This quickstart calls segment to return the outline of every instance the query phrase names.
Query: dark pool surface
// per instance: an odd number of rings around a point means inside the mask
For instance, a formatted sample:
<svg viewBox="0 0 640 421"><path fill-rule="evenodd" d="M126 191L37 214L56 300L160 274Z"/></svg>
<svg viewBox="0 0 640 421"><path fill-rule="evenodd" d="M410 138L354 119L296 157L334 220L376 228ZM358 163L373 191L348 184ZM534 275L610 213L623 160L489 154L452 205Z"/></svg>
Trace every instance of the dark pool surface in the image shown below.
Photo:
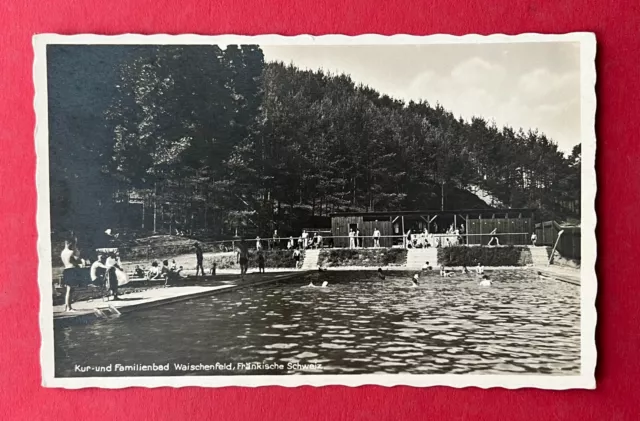
<svg viewBox="0 0 640 421"><path fill-rule="evenodd" d="M373 272L324 272L301 276L299 280L268 287L251 288L133 313L88 325L79 325L55 329L56 376L105 376L259 374L328 374L403 373L426 374L578 374L580 369L579 287L552 280L541 280L526 272L505 271L492 273L492 287L480 287L475 276L457 275L453 278L425 277L418 288L410 286L409 273L393 273L382 283ZM170 371L135 371L80 372L78 366L105 367L109 365L169 364ZM222 366L181 370L175 365L199 363ZM311 278L317 285L326 279L328 288L304 288ZM242 368L238 363L256 363L251 369Z"/></svg>

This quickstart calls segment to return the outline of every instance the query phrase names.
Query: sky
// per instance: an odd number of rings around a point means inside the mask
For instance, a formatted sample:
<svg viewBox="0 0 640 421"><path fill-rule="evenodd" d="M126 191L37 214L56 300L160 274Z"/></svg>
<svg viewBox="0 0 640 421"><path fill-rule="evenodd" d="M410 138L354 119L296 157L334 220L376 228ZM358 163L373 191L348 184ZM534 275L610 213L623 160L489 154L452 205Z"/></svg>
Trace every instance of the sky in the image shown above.
<svg viewBox="0 0 640 421"><path fill-rule="evenodd" d="M494 121L500 127L507 125L517 129L536 129L558 144L559 149L568 154L574 146L580 142L580 48L578 43L564 42L546 42L542 43L418 45L354 46L262 46L266 61L281 61L287 64L292 63L299 68L349 74L356 83L362 83L392 97L408 101L426 100L433 105L439 103L456 116L466 119L477 116Z"/></svg>

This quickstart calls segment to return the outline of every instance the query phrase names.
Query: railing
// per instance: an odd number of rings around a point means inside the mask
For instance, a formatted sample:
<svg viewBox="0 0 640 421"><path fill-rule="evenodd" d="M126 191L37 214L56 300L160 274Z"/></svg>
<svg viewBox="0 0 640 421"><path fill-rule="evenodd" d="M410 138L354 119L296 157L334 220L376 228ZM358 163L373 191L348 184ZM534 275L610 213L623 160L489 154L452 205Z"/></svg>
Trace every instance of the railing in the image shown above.
<svg viewBox="0 0 640 421"><path fill-rule="evenodd" d="M424 234L412 234L409 241L406 235L380 235L378 242L370 235L366 236L352 237L347 235L323 236L319 244L314 238L302 239L298 237L292 239L294 245L289 248L290 237L282 237L260 238L260 248L263 250L297 248L374 248L378 243L382 245L385 239L390 239L392 246L408 248L425 246ZM431 234L427 237L430 247L453 245L467 245L467 238L487 237L492 245L530 245L530 233L520 233L454 234ZM233 251L240 240L224 240L201 243L209 248L216 248L220 251ZM258 249L257 239L244 239L250 249ZM334 245L337 239L346 239L346 245L341 247ZM503 241L502 238L511 238L511 241ZM492 238L498 238L496 241L491 242ZM481 244L468 244L472 246ZM518 241L512 241L515 237Z"/></svg>
<svg viewBox="0 0 640 421"><path fill-rule="evenodd" d="M332 248L376 248L379 242L380 248L425 248L424 234L412 234L410 241L406 235L381 235L377 244L371 235L356 237L352 246L349 236L323 236L320 244L308 237L306 245L299 237L293 239L293 247L288 247L289 237L260 238L260 250L292 250L299 247L305 249ZM499 245L493 238L497 238L500 246L511 245L525 245L530 244L530 233L522 233L470 234L466 233L457 235L453 234L430 234L427 239L429 246L434 248L461 245L475 246L486 245ZM123 257L127 260L136 260L140 259L157 260L182 254L195 253L194 242L177 246L169 244L165 246L138 246L133 249L124 249ZM239 239L234 240L198 241L204 252L235 252ZM245 242L249 250L257 251L257 240L246 238ZM482 241L477 241L478 237L487 239Z"/></svg>

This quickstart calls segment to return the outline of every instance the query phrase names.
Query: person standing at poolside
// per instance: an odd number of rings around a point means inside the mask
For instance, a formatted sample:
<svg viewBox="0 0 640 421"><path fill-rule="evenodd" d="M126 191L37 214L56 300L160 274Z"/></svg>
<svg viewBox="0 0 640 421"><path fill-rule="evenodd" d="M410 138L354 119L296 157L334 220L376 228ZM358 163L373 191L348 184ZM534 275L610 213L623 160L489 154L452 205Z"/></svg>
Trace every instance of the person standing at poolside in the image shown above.
<svg viewBox="0 0 640 421"><path fill-rule="evenodd" d="M290 236L290 237L287 244L287 249L289 249L289 250L294 248L294 240L292 236Z"/></svg>
<svg viewBox="0 0 640 421"><path fill-rule="evenodd" d="M301 235L303 242L303 249L307 249L308 245L308 232L305 230L303 230Z"/></svg>
<svg viewBox="0 0 640 421"><path fill-rule="evenodd" d="M301 254L299 248L296 248L293 253L293 257L295 264L295 268L298 269L300 268Z"/></svg>
<svg viewBox="0 0 640 421"><path fill-rule="evenodd" d="M355 233L353 229L350 229L349 234L349 247L350 249L354 249L355 247Z"/></svg>
<svg viewBox="0 0 640 421"><path fill-rule="evenodd" d="M113 296L113 300L119 300L118 293L119 282L118 275L118 270L121 270L119 264L119 260L115 253L108 253L105 264L106 270L105 268L106 273L105 277L106 281L105 286L107 290L111 292Z"/></svg>
<svg viewBox="0 0 640 421"><path fill-rule="evenodd" d="M248 272L248 247L243 237L237 247L237 262L239 263L241 271L241 276L244 280L244 275Z"/></svg>
<svg viewBox="0 0 640 421"><path fill-rule="evenodd" d="M374 229L373 236L374 248L379 248L380 246L380 232L376 226Z"/></svg>
<svg viewBox="0 0 640 421"><path fill-rule="evenodd" d="M65 241L65 246L60 256L64 267L63 274L63 282L62 282L66 289L65 300L65 305L64 312L73 312L76 310L72 308L72 295L73 289L81 284L81 278L77 269L79 266L79 259L76 258L75 253L75 248L72 241Z"/></svg>
<svg viewBox="0 0 640 421"><path fill-rule="evenodd" d="M359 228L356 229L355 237L356 243L355 242L356 248L361 248L363 247L361 235Z"/></svg>
<svg viewBox="0 0 640 421"><path fill-rule="evenodd" d="M259 251L258 254L258 263L259 273L265 273L265 259L263 254L262 251Z"/></svg>
<svg viewBox="0 0 640 421"><path fill-rule="evenodd" d="M196 252L197 265L196 268L196 278L201 273L203 277L205 273L203 266L203 252L201 247L199 243L195 243L194 248L195 246Z"/></svg>
<svg viewBox="0 0 640 421"><path fill-rule="evenodd" d="M534 246L535 248L537 240L537 236L535 232L533 234L532 232L531 238L531 242L532 246Z"/></svg>
<svg viewBox="0 0 640 421"><path fill-rule="evenodd" d="M262 245L260 237L258 237L260 236L256 237L256 251L258 252L262 250Z"/></svg>

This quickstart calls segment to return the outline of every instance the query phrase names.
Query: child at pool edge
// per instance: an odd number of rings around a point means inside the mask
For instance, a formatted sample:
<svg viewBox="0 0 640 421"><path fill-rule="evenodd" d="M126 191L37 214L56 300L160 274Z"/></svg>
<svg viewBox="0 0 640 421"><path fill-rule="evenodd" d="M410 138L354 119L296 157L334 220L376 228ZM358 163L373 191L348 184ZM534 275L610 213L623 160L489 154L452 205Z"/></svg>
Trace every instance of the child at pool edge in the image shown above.
<svg viewBox="0 0 640 421"><path fill-rule="evenodd" d="M378 268L377 273L378 278L382 279L380 280L385 280L386 276L384 274L382 270L382 268Z"/></svg>
<svg viewBox="0 0 640 421"><path fill-rule="evenodd" d="M476 268L476 272L478 275L482 275L484 272L484 268L479 261Z"/></svg>
<svg viewBox="0 0 640 421"><path fill-rule="evenodd" d="M217 263L213 262L211 269L211 275L214 276L216 275Z"/></svg>
<svg viewBox="0 0 640 421"><path fill-rule="evenodd" d="M134 275L137 277L142 278L145 276L144 271L140 266L141 265L137 265L135 266Z"/></svg>
<svg viewBox="0 0 640 421"><path fill-rule="evenodd" d="M429 261L426 261L425 265L423 265L422 270L425 271L431 271L433 269L431 265L430 267Z"/></svg>

